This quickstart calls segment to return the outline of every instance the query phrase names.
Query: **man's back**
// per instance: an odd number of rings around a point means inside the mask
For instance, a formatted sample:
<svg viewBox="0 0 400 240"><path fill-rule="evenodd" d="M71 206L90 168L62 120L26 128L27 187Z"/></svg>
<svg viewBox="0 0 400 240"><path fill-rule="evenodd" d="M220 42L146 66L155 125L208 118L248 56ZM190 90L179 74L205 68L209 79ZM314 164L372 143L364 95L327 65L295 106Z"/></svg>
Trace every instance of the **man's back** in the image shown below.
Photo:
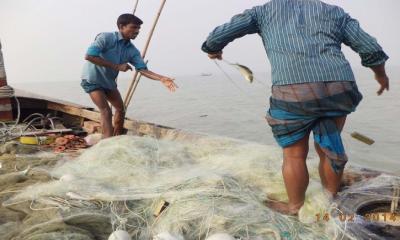
<svg viewBox="0 0 400 240"><path fill-rule="evenodd" d="M323 47L327 45L334 48L328 50L340 50L340 46L343 35L341 31L345 20L345 14L343 10L337 7L326 4L316 0L274 0L260 7L256 7L257 18L257 23L266 45L267 50L271 49L277 51L290 52L296 54L301 54L307 56L316 56L320 54L326 54Z"/></svg>
<svg viewBox="0 0 400 240"><path fill-rule="evenodd" d="M342 31L345 15L344 11L338 7L329 5L317 0L274 0L260 7L256 7L257 21L261 35L273 68L274 80L281 85L292 83L295 79L300 82L343 80L353 81L354 77L349 64L341 51L341 45L343 36ZM302 74L298 77L294 77L298 74ZM282 60L285 64L281 64Z"/></svg>
<svg viewBox="0 0 400 240"><path fill-rule="evenodd" d="M380 86L378 95L389 89L389 80L385 70L385 63L388 58L374 38L369 35L360 28L359 23L338 7L326 4L318 0L272 0L268 3L253 8L233 17L231 21L214 29L202 46L202 50L208 54L209 58L215 60L223 58L223 49L231 42L248 34L258 33L261 37L272 66L272 83L269 107L266 113L266 119L272 130L275 139L282 149L283 155L282 173L288 198L287 202L271 200L266 201L267 206L283 214L297 215L306 201L306 191L309 184L309 174L306 162L309 150L309 138L312 131L314 139L314 145L320 159L319 170L322 186L333 198L339 192L344 169L348 160L342 140L341 133L348 115L355 111L362 98L354 79L350 65L341 51L341 44L344 43L360 54L363 65L372 69Z"/></svg>
<svg viewBox="0 0 400 240"><path fill-rule="evenodd" d="M258 6L232 18L231 22L216 28L210 35L203 50L220 50L231 41L246 34L259 33L262 38L266 51L272 67L272 80L274 85L281 85L311 82L344 81L354 81L354 76L349 63L341 50L341 44L344 43L360 54L363 59L363 66L375 64L379 61L386 61L387 57L375 40L361 29L357 21L353 19L339 7L327 4L317 0L273 0L261 6Z"/></svg>

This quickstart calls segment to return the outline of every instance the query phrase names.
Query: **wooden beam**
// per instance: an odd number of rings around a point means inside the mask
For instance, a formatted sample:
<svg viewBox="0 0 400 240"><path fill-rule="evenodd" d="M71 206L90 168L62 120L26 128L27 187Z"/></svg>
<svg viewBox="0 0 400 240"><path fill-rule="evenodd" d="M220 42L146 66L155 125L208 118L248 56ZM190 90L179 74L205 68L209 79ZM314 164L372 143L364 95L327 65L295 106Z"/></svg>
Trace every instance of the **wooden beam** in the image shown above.
<svg viewBox="0 0 400 240"><path fill-rule="evenodd" d="M100 118L100 113L96 111L78 107L66 105L62 104L63 103L48 102L47 107L48 109L58 111L85 118L94 121L100 122L101 116Z"/></svg>
<svg viewBox="0 0 400 240"><path fill-rule="evenodd" d="M68 133L74 131L71 129L58 129L54 130L47 130L31 132L24 133L22 136L37 136L45 135L49 134L64 133ZM16 136L18 137L22 135L19 134L14 135L12 136Z"/></svg>
<svg viewBox="0 0 400 240"><path fill-rule="evenodd" d="M62 104L63 103L48 102L47 108L51 110L57 111L84 118L90 120L97 122L100 122L101 117L98 111L81 108ZM147 135L156 136L160 135L160 129L168 130L172 130L173 128L168 127L146 122L138 121L130 119L126 119L124 123L124 128L132 131L136 133Z"/></svg>

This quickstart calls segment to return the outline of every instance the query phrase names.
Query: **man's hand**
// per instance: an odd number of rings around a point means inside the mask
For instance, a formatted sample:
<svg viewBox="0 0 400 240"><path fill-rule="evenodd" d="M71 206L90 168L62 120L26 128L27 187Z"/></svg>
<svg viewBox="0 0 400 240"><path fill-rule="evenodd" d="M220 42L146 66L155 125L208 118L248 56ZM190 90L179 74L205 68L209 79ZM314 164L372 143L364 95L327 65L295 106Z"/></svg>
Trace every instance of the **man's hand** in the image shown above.
<svg viewBox="0 0 400 240"><path fill-rule="evenodd" d="M118 64L115 66L115 70L123 72L127 72L128 70L132 70L132 68L129 64L125 63L123 64Z"/></svg>
<svg viewBox="0 0 400 240"><path fill-rule="evenodd" d="M167 77L162 77L160 80L162 84L168 88L171 92L175 92L177 87L178 89L179 87L174 83L174 79Z"/></svg>
<svg viewBox="0 0 400 240"><path fill-rule="evenodd" d="M222 58L223 52L221 51L219 52L213 53L209 53L208 56L210 59L215 60L215 59L222 60Z"/></svg>
<svg viewBox="0 0 400 240"><path fill-rule="evenodd" d="M389 91L389 79L386 73L385 67L385 63L379 65L371 67L372 70L375 74L375 78L380 85L381 86L377 94L380 95L386 90Z"/></svg>
<svg viewBox="0 0 400 240"><path fill-rule="evenodd" d="M165 86L172 92L175 92L178 87L174 82L174 79L158 74L146 69L140 70L140 72L143 76L144 76L149 78L153 80L159 81Z"/></svg>
<svg viewBox="0 0 400 240"><path fill-rule="evenodd" d="M375 79L377 80L381 87L380 88L378 92L376 93L379 95L381 95L385 90L389 91L389 79L387 75L385 74L383 75L375 75Z"/></svg>

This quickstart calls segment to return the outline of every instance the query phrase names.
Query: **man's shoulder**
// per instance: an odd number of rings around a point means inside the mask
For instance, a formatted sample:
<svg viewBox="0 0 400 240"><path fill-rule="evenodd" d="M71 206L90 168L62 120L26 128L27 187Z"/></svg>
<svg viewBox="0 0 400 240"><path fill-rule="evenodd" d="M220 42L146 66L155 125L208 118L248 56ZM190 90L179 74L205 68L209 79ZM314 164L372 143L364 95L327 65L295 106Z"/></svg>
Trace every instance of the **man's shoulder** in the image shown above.
<svg viewBox="0 0 400 240"><path fill-rule="evenodd" d="M261 6L267 6L271 5L278 6L292 6L287 4L293 1L293 3L305 5L311 7L316 7L323 8L331 10L340 12L344 12L343 8L340 7L336 5L330 4L327 3L321 0L304 0L300 1L296 0L271 0Z"/></svg>
<svg viewBox="0 0 400 240"><path fill-rule="evenodd" d="M270 0L265 3L254 7L253 10L258 13L268 13L272 10L277 10L282 9L288 6L288 2L297 1L295 0Z"/></svg>
<svg viewBox="0 0 400 240"><path fill-rule="evenodd" d="M117 33L115 32L102 32L96 35L96 39L100 39L99 38L103 39L107 41L113 41L117 40Z"/></svg>
<svg viewBox="0 0 400 240"><path fill-rule="evenodd" d="M343 14L345 13L344 9L341 7L336 5L330 4L327 3L319 0L313 0L316 2L320 2L318 3L330 12L334 12L338 14L340 13Z"/></svg>
<svg viewBox="0 0 400 240"><path fill-rule="evenodd" d="M131 53L135 55L139 53L140 55L140 52L133 42L131 41L128 46L129 46L128 49Z"/></svg>

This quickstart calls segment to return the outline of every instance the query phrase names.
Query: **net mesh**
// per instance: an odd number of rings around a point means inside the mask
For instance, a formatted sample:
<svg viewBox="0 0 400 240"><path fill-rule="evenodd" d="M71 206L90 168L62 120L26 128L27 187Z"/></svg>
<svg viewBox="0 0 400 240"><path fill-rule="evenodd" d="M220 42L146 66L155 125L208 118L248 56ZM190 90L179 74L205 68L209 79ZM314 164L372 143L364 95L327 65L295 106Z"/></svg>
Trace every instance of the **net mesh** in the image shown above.
<svg viewBox="0 0 400 240"><path fill-rule="evenodd" d="M102 141L75 158L41 152L27 155L4 153L0 160L2 164L0 179L0 199L4 205L0 208L0 233L3 239L107 239L111 232L117 230L127 230L133 239L151 239L158 234L165 232L188 239L205 239L212 234L223 232L241 239L326 239L350 237L346 235L346 226L334 219L322 222L316 222L316 214L323 214L337 208L324 193L320 184L316 159L309 159L310 183L306 197L306 203L300 212L299 219L282 215L266 207L263 202L270 197L280 200L287 200L281 172L281 150L275 147L217 137L204 137L196 139L173 140L169 139L159 140L147 137L122 136ZM161 203L168 203L164 211L156 212ZM29 172L22 171L29 168Z"/></svg>

